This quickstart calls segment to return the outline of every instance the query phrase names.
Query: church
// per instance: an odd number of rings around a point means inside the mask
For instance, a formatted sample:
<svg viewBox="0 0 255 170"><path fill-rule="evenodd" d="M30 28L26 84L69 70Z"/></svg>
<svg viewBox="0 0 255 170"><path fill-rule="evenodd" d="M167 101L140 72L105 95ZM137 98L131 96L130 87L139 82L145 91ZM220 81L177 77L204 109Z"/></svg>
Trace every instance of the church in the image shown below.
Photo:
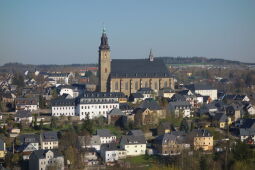
<svg viewBox="0 0 255 170"><path fill-rule="evenodd" d="M164 63L162 59L154 58L151 50L148 59L111 59L110 52L110 48L105 30L104 29L101 38L101 42L99 48L99 63L98 61L99 69L99 91L104 92L122 92L128 96L132 93L136 93L140 88L151 88L157 93L159 89L166 88L170 88L174 89L174 80L172 75Z"/></svg>

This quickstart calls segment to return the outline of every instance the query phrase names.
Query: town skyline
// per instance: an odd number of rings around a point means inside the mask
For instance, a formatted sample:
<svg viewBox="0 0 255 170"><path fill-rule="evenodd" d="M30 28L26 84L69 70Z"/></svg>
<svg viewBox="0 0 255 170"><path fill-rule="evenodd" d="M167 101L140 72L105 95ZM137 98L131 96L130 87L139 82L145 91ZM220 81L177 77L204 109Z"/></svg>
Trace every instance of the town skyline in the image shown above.
<svg viewBox="0 0 255 170"><path fill-rule="evenodd" d="M253 20L255 12L252 10L255 4L252 0L243 2L235 1L220 1L208 2L196 1L199 3L164 1L158 3L150 1L146 1L126 3L126 2L121 3L114 1L102 2L98 1L92 2L85 2L69 3L65 1L61 1L38 3L26 1L21 2L13 1L15 2L0 1L0 21L4 24L0 29L1 40L0 41L0 65L10 62L18 62L26 64L76 64L97 63L99 39L102 32L103 24L105 25L111 48L111 55L113 59L136 58L147 58L150 49L152 48L155 57L162 56L202 56L208 58L219 58L244 62L255 62L253 43L255 43L254 31L255 25Z"/></svg>

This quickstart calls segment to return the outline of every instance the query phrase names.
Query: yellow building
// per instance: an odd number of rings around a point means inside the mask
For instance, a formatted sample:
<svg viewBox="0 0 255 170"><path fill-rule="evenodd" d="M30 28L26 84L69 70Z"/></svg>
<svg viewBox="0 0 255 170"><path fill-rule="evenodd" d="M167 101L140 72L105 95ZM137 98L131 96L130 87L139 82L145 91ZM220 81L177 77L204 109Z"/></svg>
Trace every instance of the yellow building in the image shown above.
<svg viewBox="0 0 255 170"><path fill-rule="evenodd" d="M99 47L99 91L104 92L123 92L124 94L129 96L131 93L135 93L141 88L151 88L156 92L163 88L170 88L174 89L174 80L168 69L164 63L162 59L154 58L151 50L148 59L111 59L110 54L110 47L108 43L108 39L104 30L101 39L101 43Z"/></svg>
<svg viewBox="0 0 255 170"><path fill-rule="evenodd" d="M194 146L194 150L199 150L201 149L205 151L209 151L213 150L213 137L207 130L201 129L197 129L199 130L194 130L193 132L194 138L193 142Z"/></svg>
<svg viewBox="0 0 255 170"><path fill-rule="evenodd" d="M0 140L0 159L3 159L5 157L6 151L6 146L4 145L6 145L4 141L1 139Z"/></svg>

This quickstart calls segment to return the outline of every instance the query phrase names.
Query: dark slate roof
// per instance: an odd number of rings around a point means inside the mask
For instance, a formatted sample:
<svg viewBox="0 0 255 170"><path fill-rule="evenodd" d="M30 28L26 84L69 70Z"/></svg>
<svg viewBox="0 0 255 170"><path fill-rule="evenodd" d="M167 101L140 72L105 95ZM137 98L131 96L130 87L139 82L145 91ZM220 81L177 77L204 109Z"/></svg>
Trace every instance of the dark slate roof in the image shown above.
<svg viewBox="0 0 255 170"><path fill-rule="evenodd" d="M120 144L121 143L122 143L126 145L131 144L146 144L146 140L144 136L140 135L139 136L133 135L123 135L121 138Z"/></svg>
<svg viewBox="0 0 255 170"><path fill-rule="evenodd" d="M113 108L109 113L109 115L123 115L124 117L125 113L123 113L120 109L116 108Z"/></svg>
<svg viewBox="0 0 255 170"><path fill-rule="evenodd" d="M46 150L40 149L41 150L37 150L33 151L31 155L30 156L30 157L33 156L39 159L44 159L45 158L45 154L49 151L52 151L54 154L54 158L58 157L63 156L58 150L54 149L50 150Z"/></svg>
<svg viewBox="0 0 255 170"><path fill-rule="evenodd" d="M140 136L144 136L144 132L143 134L142 130L130 130L128 133L128 135Z"/></svg>
<svg viewBox="0 0 255 170"><path fill-rule="evenodd" d="M216 88L212 88L211 85L207 84L189 84L191 85L186 85L185 87L190 90L192 91L199 90L211 90Z"/></svg>
<svg viewBox="0 0 255 170"><path fill-rule="evenodd" d="M32 117L31 112L27 110L19 110L19 112L18 110L15 116L15 117L22 118Z"/></svg>
<svg viewBox="0 0 255 170"><path fill-rule="evenodd" d="M115 143L109 143L107 144L103 144L101 145L101 149L99 150L103 151L101 150L108 151L120 150L120 147L119 149Z"/></svg>
<svg viewBox="0 0 255 170"><path fill-rule="evenodd" d="M165 87L165 88L160 89L160 91L164 92L165 93L173 93L175 91L173 89Z"/></svg>
<svg viewBox="0 0 255 170"><path fill-rule="evenodd" d="M107 137L116 136L114 135L113 135L109 129L97 129L96 134L101 137Z"/></svg>
<svg viewBox="0 0 255 170"><path fill-rule="evenodd" d="M150 88L141 88L136 92L143 94L152 94L154 91Z"/></svg>
<svg viewBox="0 0 255 170"><path fill-rule="evenodd" d="M174 94L170 99L170 101L186 101L186 100L185 96L184 96L180 94Z"/></svg>
<svg viewBox="0 0 255 170"><path fill-rule="evenodd" d="M43 132L41 133L41 137L43 141L58 141L57 132L51 131L47 131L49 132Z"/></svg>
<svg viewBox="0 0 255 170"><path fill-rule="evenodd" d="M169 102L169 108L171 106L175 108L176 107L191 107L191 104L187 101L175 101L173 102Z"/></svg>
<svg viewBox="0 0 255 170"><path fill-rule="evenodd" d="M69 77L67 76L71 73L48 73L46 74L50 77Z"/></svg>
<svg viewBox="0 0 255 170"><path fill-rule="evenodd" d="M210 132L204 129L195 129L191 132L195 134L195 136L200 137L210 137L213 136L209 133Z"/></svg>
<svg viewBox="0 0 255 170"><path fill-rule="evenodd" d="M36 98L16 98L16 104L19 105L25 104L26 105L37 105L39 101L39 99L35 97Z"/></svg>
<svg viewBox="0 0 255 170"><path fill-rule="evenodd" d="M141 93L131 93L131 95L130 96L134 98L144 98L143 94Z"/></svg>
<svg viewBox="0 0 255 170"><path fill-rule="evenodd" d="M4 142L0 137L0 151L4 150Z"/></svg>
<svg viewBox="0 0 255 170"><path fill-rule="evenodd" d="M226 122L227 120L228 119L226 114L222 113L215 113L215 117L214 115L213 119L218 121L221 122Z"/></svg>
<svg viewBox="0 0 255 170"><path fill-rule="evenodd" d="M183 95L188 95L188 94L190 90L181 90L183 91L179 91L178 94Z"/></svg>
<svg viewBox="0 0 255 170"><path fill-rule="evenodd" d="M74 99L70 99L59 98L52 100L51 103L52 106L75 106L76 100Z"/></svg>
<svg viewBox="0 0 255 170"><path fill-rule="evenodd" d="M255 134L255 129L250 129L240 128L239 133L240 131L240 136L254 136Z"/></svg>
<svg viewBox="0 0 255 170"><path fill-rule="evenodd" d="M161 108L159 104L154 100L149 100L147 99L143 101L142 102L139 106L139 108L145 108L143 109L147 108L151 110L161 110Z"/></svg>
<svg viewBox="0 0 255 170"><path fill-rule="evenodd" d="M167 122L163 122L159 125L165 129L172 129L172 127L171 123Z"/></svg>
<svg viewBox="0 0 255 170"><path fill-rule="evenodd" d="M149 59L113 59L111 63L111 77L114 78L121 78L125 77L132 78L143 78L147 77L151 78L155 77L160 78L166 77L170 77L173 75L171 75L163 61L163 60L156 58L155 57L154 61L149 61Z"/></svg>
<svg viewBox="0 0 255 170"><path fill-rule="evenodd" d="M21 144L28 143L39 143L40 142L39 137L39 135L35 134L23 134L18 137L18 138L21 143Z"/></svg>
<svg viewBox="0 0 255 170"><path fill-rule="evenodd" d="M178 133L166 133L166 134L158 136L154 141L154 143L160 144L164 145L167 144L172 141L179 144L184 143L185 143L186 139L186 136L184 134Z"/></svg>
<svg viewBox="0 0 255 170"><path fill-rule="evenodd" d="M127 103L120 103L119 105L119 109L124 111L127 110L133 110L134 108Z"/></svg>
<svg viewBox="0 0 255 170"><path fill-rule="evenodd" d="M251 118L247 119L241 119L240 122L240 128L246 128L244 129L254 128L255 130L255 119L249 119Z"/></svg>
<svg viewBox="0 0 255 170"><path fill-rule="evenodd" d="M86 98L125 98L125 94L121 92L85 92L83 96L81 97Z"/></svg>

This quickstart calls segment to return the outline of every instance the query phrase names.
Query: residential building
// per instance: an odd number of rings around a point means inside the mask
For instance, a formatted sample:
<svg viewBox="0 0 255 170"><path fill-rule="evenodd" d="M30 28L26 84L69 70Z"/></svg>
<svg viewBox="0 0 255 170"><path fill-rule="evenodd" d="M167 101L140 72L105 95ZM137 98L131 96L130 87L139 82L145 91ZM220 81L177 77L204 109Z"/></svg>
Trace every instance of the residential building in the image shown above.
<svg viewBox="0 0 255 170"><path fill-rule="evenodd" d="M82 149L81 152L81 160L86 166L90 166L97 165L99 164L99 160L97 152L95 149L96 148L85 148L87 149Z"/></svg>
<svg viewBox="0 0 255 170"><path fill-rule="evenodd" d="M150 88L141 88L136 92L142 94L143 96L143 100L150 98L155 98L156 94L155 91Z"/></svg>
<svg viewBox="0 0 255 170"><path fill-rule="evenodd" d="M18 153L19 152L23 152L22 153L23 160L25 160L29 159L30 154L35 150L39 150L40 139L39 135L35 134L23 134L21 135L16 138L19 142L19 144L17 148Z"/></svg>
<svg viewBox="0 0 255 170"><path fill-rule="evenodd" d="M100 155L105 163L112 163L119 160L120 159L125 159L126 157L126 151L123 149L118 148L116 144L114 143L110 143L108 144L102 144L101 146Z"/></svg>
<svg viewBox="0 0 255 170"><path fill-rule="evenodd" d="M0 138L0 159L4 159L5 158L6 150L6 145L4 141Z"/></svg>
<svg viewBox="0 0 255 170"><path fill-rule="evenodd" d="M32 112L33 111L35 111L39 109L39 99L37 98L16 98L16 110L28 110Z"/></svg>
<svg viewBox="0 0 255 170"><path fill-rule="evenodd" d="M245 142L249 144L255 144L255 119L240 119L239 132L240 140L243 142Z"/></svg>
<svg viewBox="0 0 255 170"><path fill-rule="evenodd" d="M97 129L96 133L98 137L99 135L101 144L110 143L112 143L116 141L116 135L112 134L110 130L108 129Z"/></svg>
<svg viewBox="0 0 255 170"><path fill-rule="evenodd" d="M52 100L51 104L52 116L58 116L56 117L63 116L75 116L76 114L76 100L74 99L69 99L60 98Z"/></svg>
<svg viewBox="0 0 255 170"><path fill-rule="evenodd" d="M32 115L30 111L26 110L19 110L14 117L15 122L20 123L32 123Z"/></svg>
<svg viewBox="0 0 255 170"><path fill-rule="evenodd" d="M53 167L59 170L64 170L64 157L59 151L54 149L50 150L46 149L47 150L39 149L41 150L37 150L33 151L29 158L29 170L46 170L51 167Z"/></svg>
<svg viewBox="0 0 255 170"><path fill-rule="evenodd" d="M169 88L163 88L159 90L158 95L159 96L165 98L171 98L175 93L175 91L173 89Z"/></svg>
<svg viewBox="0 0 255 170"><path fill-rule="evenodd" d="M108 116L107 114L108 124L110 124L121 127L124 127L127 122L127 118L126 114L121 111L120 109L114 108L109 112Z"/></svg>
<svg viewBox="0 0 255 170"><path fill-rule="evenodd" d="M168 122L164 122L160 123L160 124L157 129L157 133L158 135L162 135L168 133L172 133L170 132L174 131L174 129L173 125Z"/></svg>
<svg viewBox="0 0 255 170"><path fill-rule="evenodd" d="M176 117L178 117L182 115L184 117L189 117L191 116L190 112L191 112L190 108L191 110L191 104L189 102L185 101L177 101L175 102L169 102L169 103L168 107L169 111L174 113Z"/></svg>
<svg viewBox="0 0 255 170"><path fill-rule="evenodd" d="M185 134L184 134L181 132L175 132L171 133L167 133L159 136L153 141L153 146L156 150L158 155L177 155L181 154L181 152L185 149L189 148L190 146L191 145L187 142Z"/></svg>
<svg viewBox="0 0 255 170"><path fill-rule="evenodd" d="M217 98L217 89L212 87L208 84L192 84L185 86L185 87L190 90L194 93L201 94L199 95L206 96L211 96L209 97L213 100L216 100Z"/></svg>
<svg viewBox="0 0 255 170"><path fill-rule="evenodd" d="M205 151L212 151L213 149L213 137L207 130L203 129L196 129L192 131L191 135L193 135L193 142L194 150L199 150L201 149Z"/></svg>
<svg viewBox="0 0 255 170"><path fill-rule="evenodd" d="M51 131L45 131L47 132L42 132L40 135L40 141L41 149L53 149L58 148L58 139L57 132Z"/></svg>
<svg viewBox="0 0 255 170"><path fill-rule="evenodd" d="M132 132L128 133L130 134L124 135L122 136L120 142L120 147L125 150L126 150L126 155L129 156L133 156L144 155L146 152L146 142L147 144L145 137L143 133L141 132L143 134L132 134Z"/></svg>

